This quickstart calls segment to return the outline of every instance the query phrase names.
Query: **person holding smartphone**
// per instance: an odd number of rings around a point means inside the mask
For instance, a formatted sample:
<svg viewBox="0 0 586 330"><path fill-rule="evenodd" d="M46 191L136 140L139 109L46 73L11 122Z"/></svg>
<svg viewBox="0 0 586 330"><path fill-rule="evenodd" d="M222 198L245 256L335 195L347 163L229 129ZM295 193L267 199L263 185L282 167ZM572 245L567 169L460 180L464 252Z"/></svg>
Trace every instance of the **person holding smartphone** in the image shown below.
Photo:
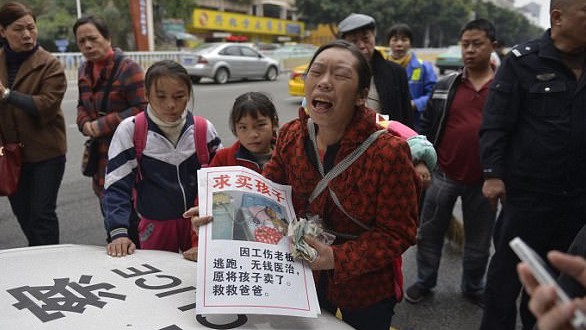
<svg viewBox="0 0 586 330"><path fill-rule="evenodd" d="M575 309L579 309L586 312L586 297L574 298L571 302L563 304L557 304L557 295L553 285L544 285L539 283L532 274L529 265L525 263L520 263L517 268L520 279L530 297L529 304L530 311L534 314L537 319L537 325L540 330L575 329L571 324ZM547 256L552 265L562 272L573 278L582 285L582 288L586 287L586 259L581 256L577 256L556 251L550 251Z"/></svg>
<svg viewBox="0 0 586 330"><path fill-rule="evenodd" d="M547 257L551 265L561 272L557 281L559 285L572 300L569 304L556 304L557 296L553 285L544 285L539 283L533 275L530 266L524 262L517 265L517 271L521 282L530 297L529 304L529 308L532 313L537 319L538 328L542 330L553 329L573 329L571 322L575 310L579 309L586 313L586 226L584 226L576 236L567 253L563 253L558 251L552 251L548 253Z"/></svg>

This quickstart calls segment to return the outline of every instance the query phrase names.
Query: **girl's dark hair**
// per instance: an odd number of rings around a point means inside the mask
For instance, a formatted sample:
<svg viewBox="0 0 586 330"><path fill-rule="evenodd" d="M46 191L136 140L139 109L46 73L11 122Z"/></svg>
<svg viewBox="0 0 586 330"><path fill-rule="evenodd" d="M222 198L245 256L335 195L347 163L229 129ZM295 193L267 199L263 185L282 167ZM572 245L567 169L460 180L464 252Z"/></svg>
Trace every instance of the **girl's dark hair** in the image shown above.
<svg viewBox="0 0 586 330"><path fill-rule="evenodd" d="M188 73L184 67L176 62L172 60L162 60L157 62L156 62L149 67L145 75L145 85L146 93L148 94L153 83L163 77L167 77L176 79L181 81L188 87L189 95L192 96L192 86L190 77Z"/></svg>
<svg viewBox="0 0 586 330"><path fill-rule="evenodd" d="M243 117L248 115L256 120L260 114L261 115L270 118L274 129L278 128L278 123L279 121L277 112L275 106L268 96L263 93L257 92L248 92L241 95L236 98L231 112L229 124L232 132L236 136L236 125Z"/></svg>
<svg viewBox="0 0 586 330"><path fill-rule="evenodd" d="M36 17L32 11L32 10L23 4L16 2L11 1L4 4L0 7L0 26L3 26L5 28L12 24L15 21L25 16L30 15L36 23Z"/></svg>
<svg viewBox="0 0 586 330"><path fill-rule="evenodd" d="M313 63L319 54L325 50L331 48L340 48L349 50L352 54L357 60L357 65L356 69L358 73L359 79L358 84L359 92L370 87L371 76L372 76L370 65L366 57L362 53L357 46L354 45L354 44L344 40L339 39L334 41L327 43L318 48L314 54L307 68L307 73L311 67Z"/></svg>
<svg viewBox="0 0 586 330"><path fill-rule="evenodd" d="M399 23L392 26L391 27L387 35L387 41L394 37L401 36L405 37L409 39L412 44L413 42L413 31L407 24Z"/></svg>
<svg viewBox="0 0 586 330"><path fill-rule="evenodd" d="M87 16L79 18L73 25L73 30L74 36L77 36L76 33L78 29L81 25L87 24L91 24L95 26L98 31L104 38L109 40L111 35L109 29L107 25L101 18L93 16Z"/></svg>

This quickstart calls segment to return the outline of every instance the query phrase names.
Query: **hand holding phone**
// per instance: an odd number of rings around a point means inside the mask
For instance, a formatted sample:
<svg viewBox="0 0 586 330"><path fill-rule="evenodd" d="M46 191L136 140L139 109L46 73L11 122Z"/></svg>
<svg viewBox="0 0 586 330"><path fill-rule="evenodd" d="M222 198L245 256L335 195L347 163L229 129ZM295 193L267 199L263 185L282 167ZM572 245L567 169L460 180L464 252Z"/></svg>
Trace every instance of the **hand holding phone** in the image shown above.
<svg viewBox="0 0 586 330"><path fill-rule="evenodd" d="M552 285L557 293L558 299L558 303L569 303L571 300L564 290L560 287L554 278L553 272L549 268L542 258L520 238L516 237L509 242L510 246L520 259L528 265L533 275L538 282L543 285ZM576 329L586 329L586 316L581 310L575 310L573 318L571 322L573 327Z"/></svg>

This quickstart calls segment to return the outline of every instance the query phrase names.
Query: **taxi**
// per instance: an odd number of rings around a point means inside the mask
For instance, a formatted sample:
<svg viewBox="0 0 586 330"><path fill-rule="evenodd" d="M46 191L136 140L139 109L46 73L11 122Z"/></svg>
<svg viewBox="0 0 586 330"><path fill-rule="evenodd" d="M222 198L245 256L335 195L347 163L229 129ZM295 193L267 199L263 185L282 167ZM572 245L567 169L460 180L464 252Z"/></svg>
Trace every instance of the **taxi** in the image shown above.
<svg viewBox="0 0 586 330"><path fill-rule="evenodd" d="M289 94L292 96L305 96L304 89L304 82L307 68L309 64L303 64L292 69L289 78L288 84L289 90Z"/></svg>

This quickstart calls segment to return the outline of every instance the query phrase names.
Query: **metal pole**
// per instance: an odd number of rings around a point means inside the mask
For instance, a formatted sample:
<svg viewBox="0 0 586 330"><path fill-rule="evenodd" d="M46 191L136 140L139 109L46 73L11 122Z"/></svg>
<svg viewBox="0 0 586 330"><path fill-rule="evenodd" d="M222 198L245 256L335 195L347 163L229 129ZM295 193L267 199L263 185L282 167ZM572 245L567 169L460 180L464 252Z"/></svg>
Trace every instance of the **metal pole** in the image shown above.
<svg viewBox="0 0 586 330"><path fill-rule="evenodd" d="M77 18L81 18L82 16L81 4L81 0L76 0L77 12Z"/></svg>
<svg viewBox="0 0 586 330"><path fill-rule="evenodd" d="M155 49L154 34L154 27L153 8L153 4L152 0L146 0L147 25L148 45L149 51L154 51Z"/></svg>

